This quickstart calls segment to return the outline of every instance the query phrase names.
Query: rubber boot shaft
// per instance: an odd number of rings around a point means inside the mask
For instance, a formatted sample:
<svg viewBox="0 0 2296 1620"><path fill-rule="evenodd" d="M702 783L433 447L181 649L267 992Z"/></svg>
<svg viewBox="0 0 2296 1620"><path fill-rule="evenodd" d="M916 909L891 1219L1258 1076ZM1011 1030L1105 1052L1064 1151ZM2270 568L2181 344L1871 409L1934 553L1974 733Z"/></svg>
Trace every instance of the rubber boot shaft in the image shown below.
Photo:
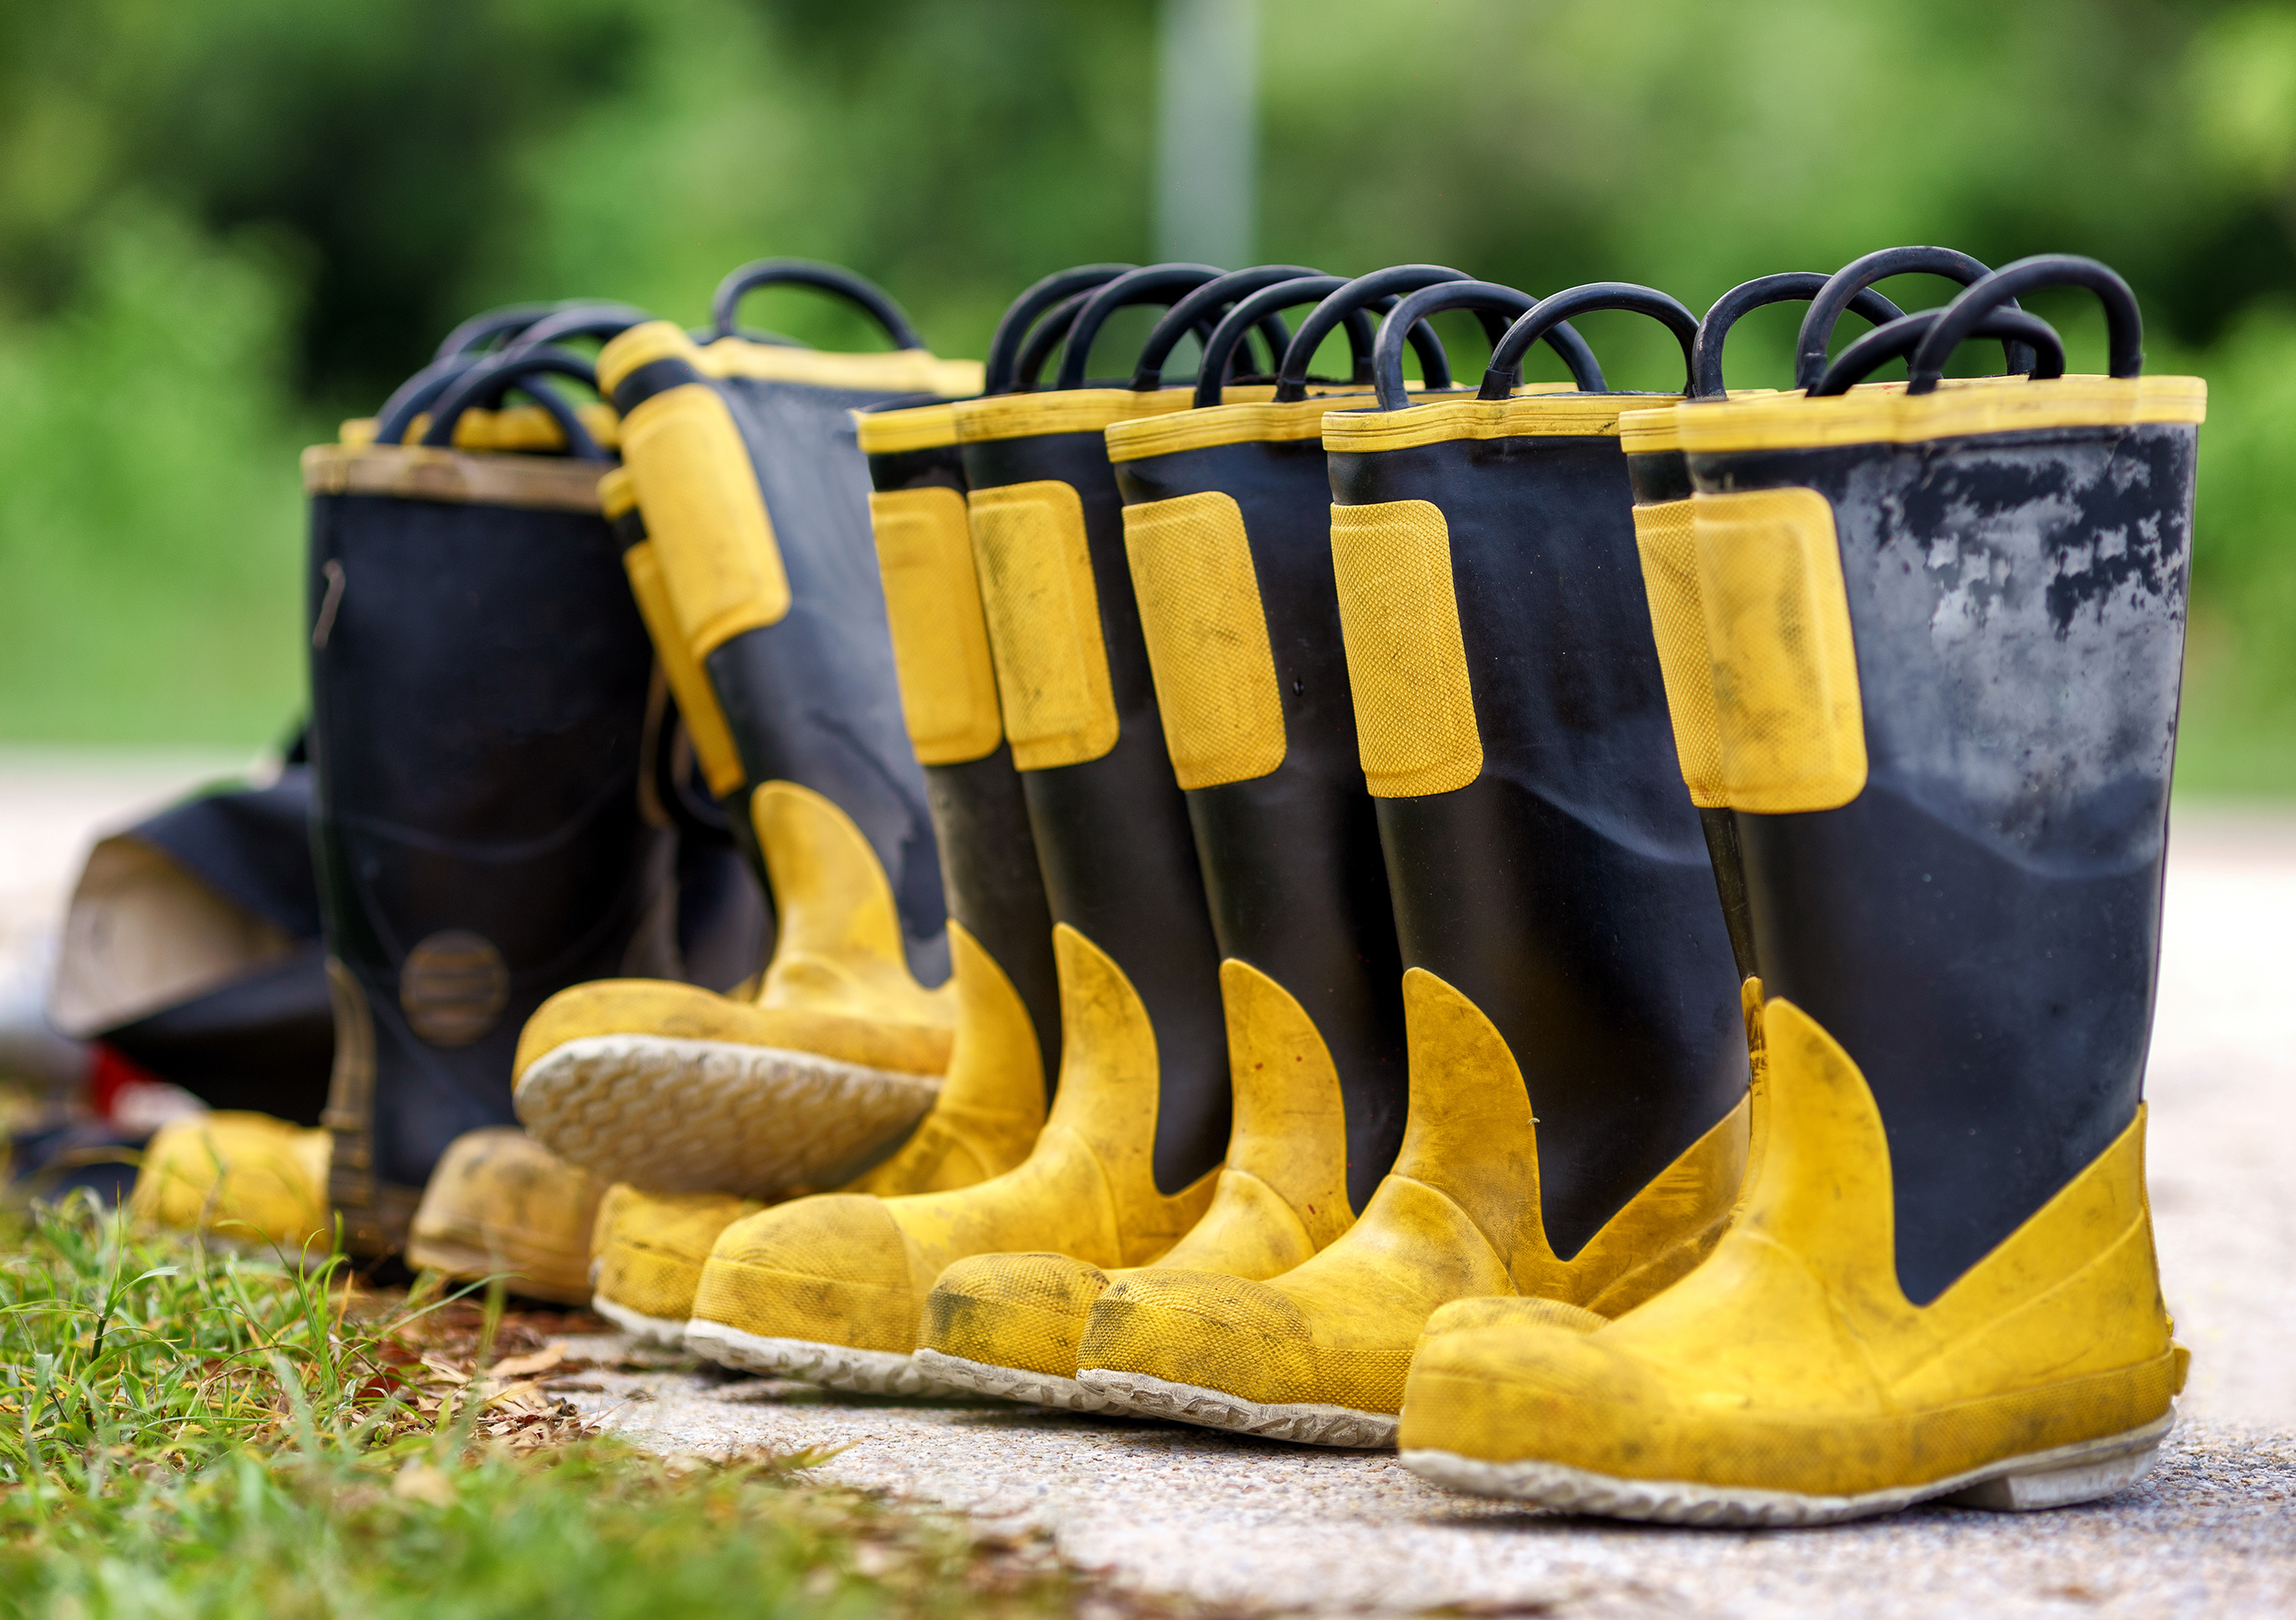
<svg viewBox="0 0 2296 1620"><path fill-rule="evenodd" d="M1844 1045L1870 1082L1890 1139L1898 1277L1909 1299L1926 1303L1995 1247L2127 1128L2139 1103L2157 969L2166 823L2181 666L2197 432L2187 423L2036 431L1955 440L1690 456L1700 494L1801 485L1824 495L1835 516L1862 701L1867 776L1863 791L1840 809L1787 814L1738 814L1766 995L1791 1000Z"/></svg>
<svg viewBox="0 0 2296 1620"><path fill-rule="evenodd" d="M1320 440L1310 436L1213 445L1117 461L1117 479L1127 506L1196 495L1224 496L1238 509L1258 597L1238 612L1265 614L1281 760L1264 772L1185 790L1215 936L1222 954L1260 969L1299 1000L1322 1037L1336 1067L1346 1116L1348 1201L1360 1214L1395 1159L1408 1105L1399 957L1373 802L1364 787L1330 559L1329 489ZM1220 704L1231 710L1243 694L1231 693Z"/></svg>
<svg viewBox="0 0 2296 1620"><path fill-rule="evenodd" d="M1567 1259L1742 1098L1749 1078L1737 980L1699 820L1683 789L1637 557L1625 459L1614 436L1559 434L1439 442L1328 455L1334 500L1342 505L1428 501L1442 517L1481 761L1471 780L1450 790L1380 798L1378 808L1405 965L1426 969L1465 994L1501 1033L1522 1071L1535 1116L1544 1224L1555 1255Z"/></svg>
<svg viewBox="0 0 2296 1620"><path fill-rule="evenodd" d="M578 981L670 966L631 958L667 834L642 819L638 784L652 657L608 525L594 511L319 492L311 500L309 601L311 622L313 840L327 947L347 977L348 1015L371 1025L371 1167L381 1183L419 1189L449 1141L471 1128L513 1124L511 1056L525 1020L549 995ZM338 1000L338 1043L362 1044L341 1027L347 1004Z"/></svg>
<svg viewBox="0 0 2296 1620"><path fill-rule="evenodd" d="M961 447L968 487L974 492L1046 481L1067 484L1080 505L1116 728L1114 744L1093 758L1021 771L1052 918L1078 930L1115 962L1140 997L1154 1032L1160 1093L1152 1163L1155 1187L1168 1197L1193 1183L1223 1158L1231 1125L1225 1026L1218 981L1219 947L1213 936L1188 810L1178 788L1163 736L1123 539L1120 498L1100 431L1049 432L967 442Z"/></svg>

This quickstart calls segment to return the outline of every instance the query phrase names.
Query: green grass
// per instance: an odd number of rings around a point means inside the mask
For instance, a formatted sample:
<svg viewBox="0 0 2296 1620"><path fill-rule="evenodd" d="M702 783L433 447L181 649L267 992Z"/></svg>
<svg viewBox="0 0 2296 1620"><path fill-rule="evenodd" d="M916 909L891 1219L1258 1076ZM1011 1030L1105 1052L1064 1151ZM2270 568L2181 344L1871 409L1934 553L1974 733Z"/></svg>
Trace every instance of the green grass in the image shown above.
<svg viewBox="0 0 2296 1620"><path fill-rule="evenodd" d="M755 1616L823 1617L1055 1615L1074 1610L1083 1589L1040 1555L807 1477L811 1458L662 1459L587 1433L569 1407L526 1385L474 1400L504 1328L499 1294L486 1311L354 1293L337 1267L297 1268L144 1235L83 1198L0 1219L0 1616L173 1617Z"/></svg>

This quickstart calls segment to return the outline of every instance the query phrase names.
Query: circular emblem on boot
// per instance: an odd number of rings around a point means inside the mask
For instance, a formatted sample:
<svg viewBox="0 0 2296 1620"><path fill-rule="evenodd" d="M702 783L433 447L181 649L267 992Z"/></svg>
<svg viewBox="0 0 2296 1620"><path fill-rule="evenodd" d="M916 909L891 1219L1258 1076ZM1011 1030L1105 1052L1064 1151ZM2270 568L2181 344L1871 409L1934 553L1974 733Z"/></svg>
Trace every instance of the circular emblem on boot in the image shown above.
<svg viewBox="0 0 2296 1620"><path fill-rule="evenodd" d="M414 1033L431 1045L448 1048L466 1046L483 1038L496 1025L507 1004L509 986L508 967L497 947L481 935L465 929L448 929L428 936L411 950L400 971L399 1003Z"/></svg>

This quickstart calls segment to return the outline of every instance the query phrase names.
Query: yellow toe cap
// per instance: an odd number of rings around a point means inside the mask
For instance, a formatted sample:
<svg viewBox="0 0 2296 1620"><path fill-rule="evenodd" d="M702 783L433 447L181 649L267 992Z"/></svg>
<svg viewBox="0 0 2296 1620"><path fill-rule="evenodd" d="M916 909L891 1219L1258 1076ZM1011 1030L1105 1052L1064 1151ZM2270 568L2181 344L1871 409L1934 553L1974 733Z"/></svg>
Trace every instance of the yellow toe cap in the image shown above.
<svg viewBox="0 0 2296 1620"><path fill-rule="evenodd" d="M955 1261L944 1270L926 1299L921 1343L945 1354L986 1364L1073 1378L1076 1370L1079 1344L1092 1307L1110 1285L1108 1272L1057 1252L978 1256Z"/></svg>
<svg viewBox="0 0 2296 1620"><path fill-rule="evenodd" d="M757 1005L685 984L644 980L609 980L576 986L551 997L537 1009L522 1030L514 1062L514 1075L522 1076L535 1060L571 1041L608 1035L649 1035L805 1052L872 1068L922 1076L939 1076L947 1068L954 1036L944 1024L863 1018L832 1011Z"/></svg>
<svg viewBox="0 0 2296 1620"><path fill-rule="evenodd" d="M758 1337L806 1340L902 1354L915 1350L921 1300L930 1285L914 1279L909 1244L883 1200L862 1194L830 1194L798 1199L735 1222L720 1233L703 1268L692 1315Z"/></svg>

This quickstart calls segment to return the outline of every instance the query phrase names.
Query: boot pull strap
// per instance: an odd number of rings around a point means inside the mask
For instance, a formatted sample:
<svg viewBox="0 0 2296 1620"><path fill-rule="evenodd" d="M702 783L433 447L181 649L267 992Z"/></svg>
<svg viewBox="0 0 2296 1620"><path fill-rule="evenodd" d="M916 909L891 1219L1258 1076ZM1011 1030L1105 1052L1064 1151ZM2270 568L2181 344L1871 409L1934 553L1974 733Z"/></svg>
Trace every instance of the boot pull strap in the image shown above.
<svg viewBox="0 0 2296 1620"><path fill-rule="evenodd" d="M1795 387L1806 390L1816 388L1824 375L1833 329L1855 292L1888 277L1909 274L1932 274L1957 281L1967 286L1989 274L1991 268L1977 258L1954 249L1932 246L1906 246L1878 250L1854 260L1831 275L1813 300L1797 337ZM2033 358L2013 344L2004 349L2007 370L2013 374L2031 372Z"/></svg>
<svg viewBox="0 0 2296 1620"><path fill-rule="evenodd" d="M535 400L556 422L566 437L569 455L578 459L603 462L608 459L561 395L533 379L544 373L569 377L596 388L595 371L590 361L567 349L547 345L507 353L470 367L443 392L422 443L430 448L451 448L454 430L463 413L484 397L494 396L514 386Z"/></svg>
<svg viewBox="0 0 2296 1620"><path fill-rule="evenodd" d="M2040 288L2066 286L2085 288L2096 293L2103 303L2107 324L2109 375L2118 379L2140 377L2144 365L2142 318L2135 294L2124 279L2099 260L2074 255L2039 255L2018 260L1973 283L1948 306L1916 347L1909 363L1909 395L1933 392L1953 350L1974 333L1985 316L2001 308L2015 309L2015 295Z"/></svg>
<svg viewBox="0 0 2296 1620"><path fill-rule="evenodd" d="M1136 267L1128 264L1109 263L1076 266L1048 275L1023 291L1001 317L992 336L985 366L984 394L991 396L1013 392L1019 358L1027 336L1048 309Z"/></svg>
<svg viewBox="0 0 2296 1620"><path fill-rule="evenodd" d="M899 305L876 284L840 266L792 257L758 260L735 269L720 283L711 300L712 339L736 335L735 319L740 301L750 292L767 285L805 285L827 292L859 307L884 331L895 350L921 350L926 346Z"/></svg>
<svg viewBox="0 0 2296 1620"><path fill-rule="evenodd" d="M1678 300L1657 290L1632 283L1608 282L1585 284L1552 294L1518 317L1494 346L1477 397L1492 401L1506 400L1519 382L1522 359L1533 344L1548 337L1570 317L1597 310L1619 309L1648 315L1668 327L1679 340L1685 367L1684 390L1689 388L1700 323L1698 318ZM1597 370L1594 392L1605 391Z"/></svg>
<svg viewBox="0 0 2296 1620"><path fill-rule="evenodd" d="M1830 278L1815 272L1786 272L1761 276L1737 285L1717 300L1701 320L1692 358L1691 395L1692 398L1726 398L1723 362L1724 348L1729 330L1744 316L1756 309L1780 302L1813 300L1824 287ZM1856 289L1846 308L1876 327L1900 318L1904 311L1869 286Z"/></svg>
<svg viewBox="0 0 2296 1620"><path fill-rule="evenodd" d="M473 316L454 327L439 344L431 358L441 361L457 356L474 356L498 339L514 337L534 323L565 308L563 304L535 302L505 306Z"/></svg>
<svg viewBox="0 0 2296 1620"><path fill-rule="evenodd" d="M1324 274L1309 266L1271 265L1239 270L1203 283L1174 303L1151 333L1140 354L1130 385L1135 391L1152 392L1161 387L1163 366L1180 340L1206 319L1221 319L1236 300L1280 283ZM1257 328L1270 345L1271 360L1279 361L1289 340L1289 332L1272 316Z"/></svg>
<svg viewBox="0 0 2296 1620"><path fill-rule="evenodd" d="M1177 298L1227 274L1220 268L1205 264L1169 263L1137 268L1115 277L1091 292L1072 319L1053 387L1062 392L1084 387L1091 346L1108 318L1118 309L1145 304L1169 305Z"/></svg>
<svg viewBox="0 0 2296 1620"><path fill-rule="evenodd" d="M610 340L632 327L654 318L650 313L630 305L614 303L587 303L563 309L540 318L514 336L503 353L508 353L575 338Z"/></svg>
<svg viewBox="0 0 2296 1620"><path fill-rule="evenodd" d="M1519 290L1481 281L1446 281L1424 287L1404 297L1381 322L1374 350L1375 387L1380 410L1402 410L1411 403L1402 373L1404 335L1411 327L1434 314L1454 309L1473 309L1487 327L1500 327L1492 340L1494 355L1508 329L1499 318L1518 318L1531 311L1539 300ZM1598 363L1574 330L1566 324L1557 324L1544 335L1549 346L1564 358L1582 392L1607 392Z"/></svg>
<svg viewBox="0 0 2296 1620"><path fill-rule="evenodd" d="M1375 308L1392 309L1394 297L1441 283L1465 283L1472 280L1462 271L1434 265L1405 265L1387 267L1352 279L1331 294L1305 318L1284 353L1274 398L1279 402L1297 402L1307 397L1307 377L1315 353L1334 329L1355 313ZM1503 331L1505 322L1489 311L1477 310L1487 338L1494 343ZM1439 347L1430 327L1428 338L1419 338L1414 322L1412 342L1425 365L1429 343ZM1449 375L1447 356L1440 366L1447 382ZM1352 379L1370 383L1374 374L1364 374Z"/></svg>
<svg viewBox="0 0 2296 1620"><path fill-rule="evenodd" d="M1900 317L1861 336L1834 359L1811 397L1840 396L1884 362L1913 353L1943 316L1943 309L1930 309ZM2021 309L1996 309L1981 317L1970 335L2024 345L2036 355L2031 376L2038 380L2054 379L2064 375L2065 353L2061 336L2047 322Z"/></svg>

